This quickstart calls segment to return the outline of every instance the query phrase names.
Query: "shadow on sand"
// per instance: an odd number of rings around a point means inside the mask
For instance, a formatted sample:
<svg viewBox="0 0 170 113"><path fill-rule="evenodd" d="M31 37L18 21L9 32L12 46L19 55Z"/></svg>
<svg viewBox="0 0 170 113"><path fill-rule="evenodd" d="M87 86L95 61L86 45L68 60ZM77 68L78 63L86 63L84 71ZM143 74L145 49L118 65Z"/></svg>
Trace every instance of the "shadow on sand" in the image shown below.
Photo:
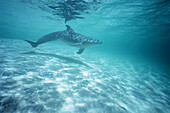
<svg viewBox="0 0 170 113"><path fill-rule="evenodd" d="M63 56L54 54L46 53L37 53L32 51L30 52L22 53L20 54L31 55L38 55L47 56L54 57L59 59L64 60L70 63L78 64L83 65L87 67L92 68L90 66L83 62L79 60L68 57Z"/></svg>

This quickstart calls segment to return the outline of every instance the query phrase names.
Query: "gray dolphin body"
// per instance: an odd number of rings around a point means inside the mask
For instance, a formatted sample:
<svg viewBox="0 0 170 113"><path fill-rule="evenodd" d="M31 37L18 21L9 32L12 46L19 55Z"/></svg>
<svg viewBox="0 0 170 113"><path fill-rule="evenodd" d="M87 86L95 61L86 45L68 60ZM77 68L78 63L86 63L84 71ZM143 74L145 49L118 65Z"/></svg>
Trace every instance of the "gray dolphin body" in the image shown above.
<svg viewBox="0 0 170 113"><path fill-rule="evenodd" d="M40 39L35 42L30 41L28 40L24 40L27 42L33 46L31 47L37 47L38 45L52 41L59 41L71 46L74 46L80 48L78 52L77 53L77 54L81 54L84 50L86 48L93 46L97 44L101 44L103 43L99 41L99 40L85 36L74 32L74 30L68 25L66 25L67 29L64 31L59 31L47 34L47 35L41 37Z"/></svg>

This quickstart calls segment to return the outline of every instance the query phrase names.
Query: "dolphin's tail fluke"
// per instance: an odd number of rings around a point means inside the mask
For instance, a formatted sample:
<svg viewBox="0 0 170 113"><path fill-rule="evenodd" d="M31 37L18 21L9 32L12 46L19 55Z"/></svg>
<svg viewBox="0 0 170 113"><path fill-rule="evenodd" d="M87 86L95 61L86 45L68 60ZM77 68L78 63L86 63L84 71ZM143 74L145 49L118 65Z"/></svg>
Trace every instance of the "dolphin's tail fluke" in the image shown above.
<svg viewBox="0 0 170 113"><path fill-rule="evenodd" d="M36 46L37 48L38 44L34 42L27 40L23 40L27 42L31 45L31 46L35 48Z"/></svg>

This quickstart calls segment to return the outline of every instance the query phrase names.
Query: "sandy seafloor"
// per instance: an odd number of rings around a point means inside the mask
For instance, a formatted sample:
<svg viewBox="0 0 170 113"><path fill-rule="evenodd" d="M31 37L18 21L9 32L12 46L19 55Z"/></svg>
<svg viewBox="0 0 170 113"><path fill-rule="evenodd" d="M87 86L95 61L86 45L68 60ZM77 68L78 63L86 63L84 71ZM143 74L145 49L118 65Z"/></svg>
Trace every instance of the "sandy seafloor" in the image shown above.
<svg viewBox="0 0 170 113"><path fill-rule="evenodd" d="M167 74L160 68L151 64L139 63L133 63L130 61L125 59L111 56L90 50L86 50L82 55L76 55L77 49L60 44L46 44L41 46L36 49L32 49L29 44L21 40L0 39L0 113L170 113L170 82Z"/></svg>

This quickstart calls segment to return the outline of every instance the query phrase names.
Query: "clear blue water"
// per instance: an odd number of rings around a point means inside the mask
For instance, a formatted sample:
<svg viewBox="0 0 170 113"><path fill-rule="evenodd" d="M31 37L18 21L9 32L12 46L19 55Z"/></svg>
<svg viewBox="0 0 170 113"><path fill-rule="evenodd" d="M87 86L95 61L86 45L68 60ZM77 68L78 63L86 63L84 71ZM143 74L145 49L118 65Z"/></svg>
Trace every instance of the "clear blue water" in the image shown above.
<svg viewBox="0 0 170 113"><path fill-rule="evenodd" d="M167 0L85 0L73 0L77 4L71 6L69 2L65 6L61 3L69 1L67 0L0 0L0 113L170 113L170 107L170 50L170 2ZM103 42L103 44L88 48L80 55L76 54L77 48L71 47L59 42L51 42L43 44L36 48L32 48L29 44L24 41L25 39L35 41L44 35L51 32L65 30L65 24L69 25L78 33L95 38ZM58 9L54 10L55 4L60 4ZM69 11L70 15L66 15ZM64 6L66 8L61 10Z"/></svg>

